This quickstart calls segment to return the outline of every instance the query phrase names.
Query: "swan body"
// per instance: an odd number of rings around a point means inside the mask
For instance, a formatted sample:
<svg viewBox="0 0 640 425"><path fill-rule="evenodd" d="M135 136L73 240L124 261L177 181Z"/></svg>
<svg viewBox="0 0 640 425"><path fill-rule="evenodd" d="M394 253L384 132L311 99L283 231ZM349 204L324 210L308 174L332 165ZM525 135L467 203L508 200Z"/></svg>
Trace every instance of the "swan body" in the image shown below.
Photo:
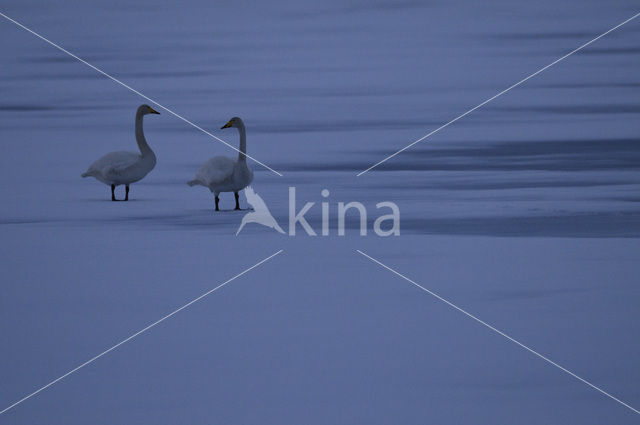
<svg viewBox="0 0 640 425"><path fill-rule="evenodd" d="M234 117L221 128L237 127L239 131L240 137L240 143L239 154L237 160L228 157L220 156L213 157L205 162L197 172L195 178L187 183L190 186L200 185L208 188L215 195L215 210L219 212L219 194L223 192L234 192L236 203L235 209L239 211L239 196L238 192L248 186L253 180L253 172L248 166L246 160L246 130L243 122L239 117Z"/></svg>
<svg viewBox="0 0 640 425"><path fill-rule="evenodd" d="M156 156L147 143L143 131L143 116L147 114L160 114L148 105L141 105L136 112L135 125L135 133L140 153L123 151L112 152L105 155L94 162L81 177L93 177L103 183L111 186L112 196L112 201L116 200L114 191L116 186L122 185L126 185L126 194L125 201L128 200L129 185L142 179L156 166Z"/></svg>
<svg viewBox="0 0 640 425"><path fill-rule="evenodd" d="M236 192L240 191L250 184L253 178L253 173L248 167L231 158L222 156L216 156L206 161L200 168L196 174L195 179L189 182L189 186L199 185L207 187L216 195L223 192Z"/></svg>
<svg viewBox="0 0 640 425"><path fill-rule="evenodd" d="M125 151L118 151L109 153L96 160L81 177L94 177L99 181L108 185L118 185L134 183L140 180L153 169L156 163L155 155L150 155L144 156L138 153Z"/></svg>

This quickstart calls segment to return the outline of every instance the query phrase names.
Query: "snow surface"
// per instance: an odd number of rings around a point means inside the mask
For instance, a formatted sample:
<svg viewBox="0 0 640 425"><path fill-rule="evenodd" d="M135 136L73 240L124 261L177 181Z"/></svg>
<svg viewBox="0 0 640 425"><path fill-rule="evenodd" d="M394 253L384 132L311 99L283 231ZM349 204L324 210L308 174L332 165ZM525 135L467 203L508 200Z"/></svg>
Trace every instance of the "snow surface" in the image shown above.
<svg viewBox="0 0 640 425"><path fill-rule="evenodd" d="M213 213L213 198L206 189L185 185L205 159L234 152L165 112L144 120L147 139L159 158L155 171L131 187L130 202L111 203L108 186L79 176L94 159L111 150L134 149L133 123L136 106L147 102L5 20L0 24L0 105L1 181L0 410L278 250L283 253L173 317L0 416L0 424L349 424L541 424L639 423L636 414L357 254L359 248L636 408L640 408L640 338L638 268L640 258L639 21L632 22L361 178L355 174L639 11L634 1L448 2L256 2L48 1L5 0L0 10L236 146L237 132L217 129L233 116L242 116L248 128L248 153L284 174L282 178L254 164L254 186L282 227L287 229L289 186L296 186L298 202L317 202L306 217L319 233L321 189L330 190L331 236L285 236L251 223L235 237L243 212ZM337 237L337 202L360 201L368 207L370 236L360 237L352 216L345 237ZM379 238L370 232L380 201L395 201L401 209L401 237ZM233 209L233 195L222 195L221 208Z"/></svg>

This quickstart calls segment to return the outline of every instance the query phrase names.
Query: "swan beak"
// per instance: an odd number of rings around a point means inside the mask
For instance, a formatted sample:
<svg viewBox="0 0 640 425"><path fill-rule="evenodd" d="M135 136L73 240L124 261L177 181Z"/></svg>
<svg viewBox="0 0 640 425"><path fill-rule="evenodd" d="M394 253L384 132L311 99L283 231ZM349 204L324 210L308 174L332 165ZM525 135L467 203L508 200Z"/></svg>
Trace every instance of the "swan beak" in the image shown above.
<svg viewBox="0 0 640 425"><path fill-rule="evenodd" d="M223 126L220 128L223 129L228 128L232 126L232 122L231 120L228 122Z"/></svg>
<svg viewBox="0 0 640 425"><path fill-rule="evenodd" d="M160 114L160 113L153 109L154 108L149 107L151 113L154 114Z"/></svg>

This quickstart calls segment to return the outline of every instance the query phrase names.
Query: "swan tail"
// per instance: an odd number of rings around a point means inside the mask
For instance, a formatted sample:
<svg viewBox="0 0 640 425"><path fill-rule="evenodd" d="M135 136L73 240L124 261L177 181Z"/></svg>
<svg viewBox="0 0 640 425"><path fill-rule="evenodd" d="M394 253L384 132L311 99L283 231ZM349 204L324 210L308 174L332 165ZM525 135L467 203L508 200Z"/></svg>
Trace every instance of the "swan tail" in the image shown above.
<svg viewBox="0 0 640 425"><path fill-rule="evenodd" d="M81 175L81 177L85 178L91 176L93 176L93 173L89 171L86 172Z"/></svg>
<svg viewBox="0 0 640 425"><path fill-rule="evenodd" d="M201 180L195 179L194 180L188 181L187 184L191 187L196 186L194 185L198 185L207 186L200 181Z"/></svg>

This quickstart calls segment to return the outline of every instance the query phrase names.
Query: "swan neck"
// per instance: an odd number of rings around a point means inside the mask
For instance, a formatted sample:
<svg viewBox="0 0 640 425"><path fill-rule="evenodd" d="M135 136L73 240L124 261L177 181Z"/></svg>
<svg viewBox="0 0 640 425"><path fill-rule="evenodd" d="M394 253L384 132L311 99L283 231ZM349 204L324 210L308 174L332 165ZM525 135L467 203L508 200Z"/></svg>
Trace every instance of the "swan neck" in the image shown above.
<svg viewBox="0 0 640 425"><path fill-rule="evenodd" d="M150 154L153 154L153 152L149 146L144 135L143 128L143 118L144 114L140 112L137 112L135 120L135 134L137 143L139 147L140 151L143 156Z"/></svg>
<svg viewBox="0 0 640 425"><path fill-rule="evenodd" d="M243 123L238 128L239 133L240 137L240 143L239 148L238 161L242 161L246 162L246 131Z"/></svg>

